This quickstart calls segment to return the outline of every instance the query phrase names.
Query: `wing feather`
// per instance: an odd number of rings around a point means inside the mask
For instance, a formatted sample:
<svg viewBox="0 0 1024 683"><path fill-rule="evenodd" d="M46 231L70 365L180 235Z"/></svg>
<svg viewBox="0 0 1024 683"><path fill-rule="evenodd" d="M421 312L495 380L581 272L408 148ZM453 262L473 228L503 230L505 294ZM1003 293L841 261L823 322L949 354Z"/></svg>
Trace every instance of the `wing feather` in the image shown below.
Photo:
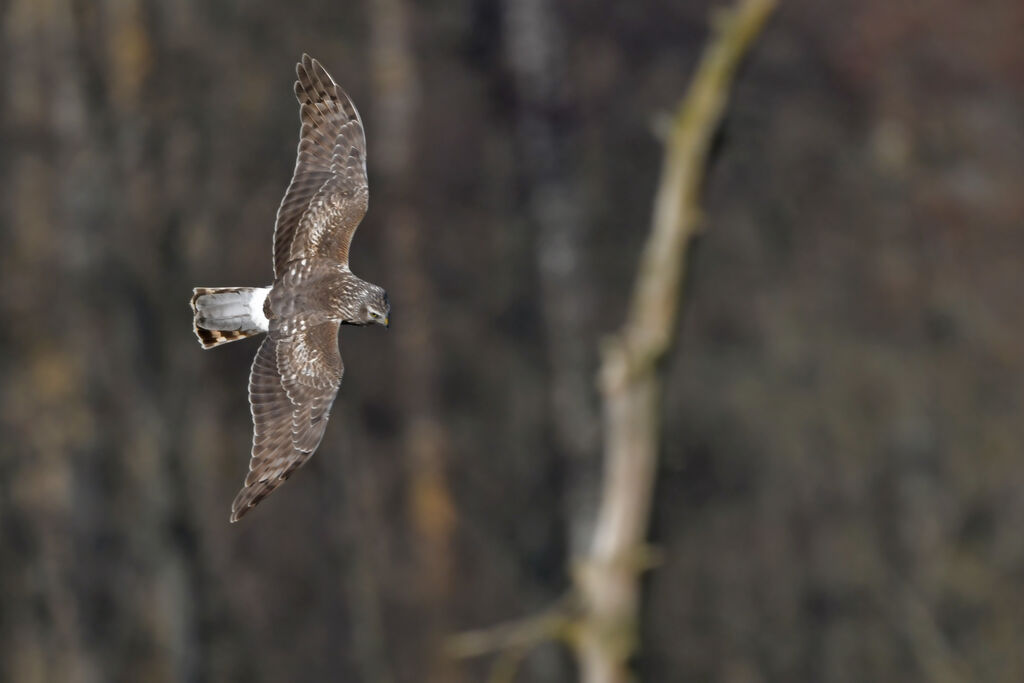
<svg viewBox="0 0 1024 683"><path fill-rule="evenodd" d="M366 144L361 119L351 100L318 61L304 54L296 69L295 95L300 105L301 126L296 165L292 180L279 208L275 230L274 268L276 276L280 276L288 263L297 258L323 256L347 265L351 240L368 207L368 189L365 164Z"/></svg>
<svg viewBox="0 0 1024 683"><path fill-rule="evenodd" d="M249 393L254 426L254 437L249 471L244 486L233 501L231 521L236 521L288 478L292 472L307 461L322 440L332 406L343 375L343 366L337 343L338 323L324 323L290 337L278 338L273 333L264 340L255 358L250 376Z"/></svg>

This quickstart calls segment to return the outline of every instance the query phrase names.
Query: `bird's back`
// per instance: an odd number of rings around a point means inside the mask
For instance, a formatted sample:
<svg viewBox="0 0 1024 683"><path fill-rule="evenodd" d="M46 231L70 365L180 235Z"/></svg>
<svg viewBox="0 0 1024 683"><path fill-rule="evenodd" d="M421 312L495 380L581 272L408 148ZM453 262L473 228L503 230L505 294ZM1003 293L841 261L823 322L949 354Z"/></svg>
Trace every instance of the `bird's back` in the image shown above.
<svg viewBox="0 0 1024 683"><path fill-rule="evenodd" d="M268 299L268 315L273 330L275 320L282 322L292 319L307 319L309 324L331 320L341 321L350 317L350 308L362 281L343 266L335 262L319 258L303 258L293 262L275 282Z"/></svg>

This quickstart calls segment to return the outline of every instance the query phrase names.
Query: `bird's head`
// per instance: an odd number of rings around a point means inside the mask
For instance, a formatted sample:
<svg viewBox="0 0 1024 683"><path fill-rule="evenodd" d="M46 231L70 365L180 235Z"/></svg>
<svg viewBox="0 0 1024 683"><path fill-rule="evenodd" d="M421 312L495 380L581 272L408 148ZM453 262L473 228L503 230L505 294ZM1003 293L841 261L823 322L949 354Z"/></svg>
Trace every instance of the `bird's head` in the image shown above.
<svg viewBox="0 0 1024 683"><path fill-rule="evenodd" d="M390 312L390 306L387 293L383 288L372 284L368 290L359 309L358 320L353 322L364 325L378 324L389 328Z"/></svg>

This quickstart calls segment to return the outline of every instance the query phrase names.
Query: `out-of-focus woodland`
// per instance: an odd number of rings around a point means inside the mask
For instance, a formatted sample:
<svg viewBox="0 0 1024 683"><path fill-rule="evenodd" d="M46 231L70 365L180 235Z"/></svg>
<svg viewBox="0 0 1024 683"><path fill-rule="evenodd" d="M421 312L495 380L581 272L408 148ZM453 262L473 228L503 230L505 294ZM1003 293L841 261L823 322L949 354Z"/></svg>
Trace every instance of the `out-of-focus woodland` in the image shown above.
<svg viewBox="0 0 1024 683"><path fill-rule="evenodd" d="M622 324L658 186L667 116L685 92L707 36L711 2L541 0L212 2L205 0L0 0L0 680L33 681L483 681L494 658L453 659L450 635L534 614L560 600L593 530L601 472L601 419L596 381L600 340ZM702 198L701 234L691 247L677 342L665 367L662 440L649 538L660 562L643 577L636 673L644 682L1024 681L1024 41L1024 5L1018 0L786 0L751 50L715 141ZM273 219L293 166L298 127L293 65L304 50L321 60L354 99L367 127L372 201L353 248L353 271L389 288L392 329L342 329L346 377L317 456L238 525L228 525L229 505L245 473L252 430L245 386L255 342L202 352L192 333L188 300L193 286L269 284ZM567 649L548 643L527 654L515 680L551 682L576 678Z"/></svg>

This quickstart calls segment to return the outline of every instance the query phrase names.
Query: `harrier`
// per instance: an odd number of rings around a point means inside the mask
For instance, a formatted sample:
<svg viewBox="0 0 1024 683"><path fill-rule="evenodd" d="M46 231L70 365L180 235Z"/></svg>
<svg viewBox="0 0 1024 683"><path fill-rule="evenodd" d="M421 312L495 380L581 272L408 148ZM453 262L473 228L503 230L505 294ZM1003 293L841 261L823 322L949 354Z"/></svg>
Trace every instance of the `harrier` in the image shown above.
<svg viewBox="0 0 1024 683"><path fill-rule="evenodd" d="M294 174L277 213L274 235L274 279L271 287L194 288L193 293L194 331L205 349L266 332L252 366L248 390L255 431L248 474L232 505L231 522L238 520L308 460L321 442L344 369L337 341L340 324L388 326L390 307L385 289L356 277L349 269L349 249L355 232L368 207L365 137L360 116L352 102L318 61L304 54L296 67L294 91L300 105L301 131Z"/></svg>

